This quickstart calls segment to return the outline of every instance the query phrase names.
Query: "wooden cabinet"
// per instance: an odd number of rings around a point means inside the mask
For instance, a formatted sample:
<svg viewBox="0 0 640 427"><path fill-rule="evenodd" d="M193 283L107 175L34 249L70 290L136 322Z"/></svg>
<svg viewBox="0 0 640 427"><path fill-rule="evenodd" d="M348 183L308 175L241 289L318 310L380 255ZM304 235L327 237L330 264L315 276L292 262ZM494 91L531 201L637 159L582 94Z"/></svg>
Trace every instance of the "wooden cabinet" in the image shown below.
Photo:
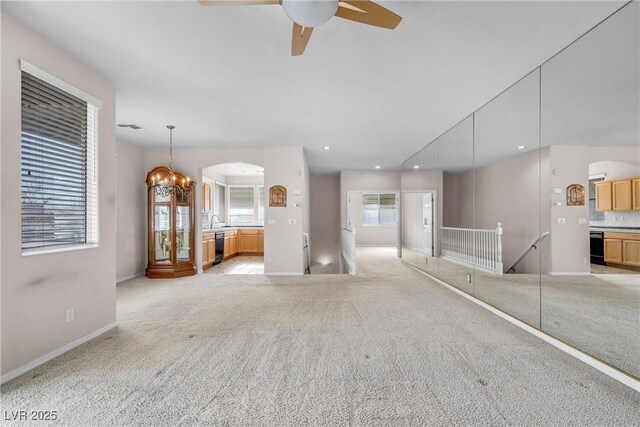
<svg viewBox="0 0 640 427"><path fill-rule="evenodd" d="M632 209L635 210L640 210L640 178L636 178L631 181L632 189L632 198L633 204Z"/></svg>
<svg viewBox="0 0 640 427"><path fill-rule="evenodd" d="M209 212L211 211L212 199L212 187L210 184L204 183L202 185L202 194L203 206L202 211L205 212Z"/></svg>
<svg viewBox="0 0 640 427"><path fill-rule="evenodd" d="M196 273L195 257L195 241L193 232L195 227L194 201L196 188L195 182L185 175L164 166L159 166L148 172L146 177L148 204L148 218L147 222L148 236L148 261L145 275L150 278L174 278L192 275Z"/></svg>
<svg viewBox="0 0 640 427"><path fill-rule="evenodd" d="M258 252L259 243L258 238L259 234L257 229L255 230L238 230L239 242L238 240L239 245L238 249L240 253L253 254L259 253Z"/></svg>
<svg viewBox="0 0 640 427"><path fill-rule="evenodd" d="M612 182L610 181L597 182L595 186L596 194L596 211L611 211L613 206L612 201Z"/></svg>
<svg viewBox="0 0 640 427"><path fill-rule="evenodd" d="M209 255L208 246L208 242L203 240L202 245L202 268L204 269L206 264L209 262Z"/></svg>
<svg viewBox="0 0 640 427"><path fill-rule="evenodd" d="M223 259L225 259L229 258L231 253L230 248L230 236L229 236L225 234L224 241L224 246Z"/></svg>
<svg viewBox="0 0 640 427"><path fill-rule="evenodd" d="M640 267L640 240L622 240L622 251L623 265L627 265L635 267Z"/></svg>
<svg viewBox="0 0 640 427"><path fill-rule="evenodd" d="M609 263L622 265L636 268L640 267L640 233L614 233L604 232L604 242L605 262Z"/></svg>
<svg viewBox="0 0 640 427"><path fill-rule="evenodd" d="M612 184L612 191L613 195L612 199L613 209L615 211L623 211L632 210L633 205L632 196L632 190L631 179L627 180L613 181Z"/></svg>
<svg viewBox="0 0 640 427"><path fill-rule="evenodd" d="M611 181L603 181L595 184L596 198L596 211L625 211L640 210L640 177L629 178Z"/></svg>
<svg viewBox="0 0 640 427"><path fill-rule="evenodd" d="M604 243L604 252L605 262L612 263L621 264L623 263L622 254L622 240L615 238L605 238Z"/></svg>
<svg viewBox="0 0 640 427"><path fill-rule="evenodd" d="M230 255L237 255L238 251L238 245L237 236L234 232L234 235L231 235L230 238Z"/></svg>
<svg viewBox="0 0 640 427"><path fill-rule="evenodd" d="M263 254L264 254L264 231L262 230L259 231L258 240L258 253Z"/></svg>

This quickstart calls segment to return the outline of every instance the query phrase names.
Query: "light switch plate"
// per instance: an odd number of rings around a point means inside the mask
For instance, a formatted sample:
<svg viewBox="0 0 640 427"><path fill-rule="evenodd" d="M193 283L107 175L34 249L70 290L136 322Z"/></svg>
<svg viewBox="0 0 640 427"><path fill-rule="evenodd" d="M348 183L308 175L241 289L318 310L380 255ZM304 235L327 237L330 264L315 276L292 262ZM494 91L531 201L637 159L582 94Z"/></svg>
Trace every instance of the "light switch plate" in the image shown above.
<svg viewBox="0 0 640 427"><path fill-rule="evenodd" d="M561 207L562 206L562 202L554 202L553 205L557 207Z"/></svg>
<svg viewBox="0 0 640 427"><path fill-rule="evenodd" d="M298 196L302 195L302 190L298 189L293 189L292 192L292 194Z"/></svg>
<svg viewBox="0 0 640 427"><path fill-rule="evenodd" d="M582 224L587 224L587 222L586 218L579 218L578 220L578 224L584 225Z"/></svg>
<svg viewBox="0 0 640 427"><path fill-rule="evenodd" d="M276 220L274 219L268 219L267 222L268 225L274 225L276 224Z"/></svg>
<svg viewBox="0 0 640 427"><path fill-rule="evenodd" d="M562 194L562 188L555 188L554 191L555 194Z"/></svg>

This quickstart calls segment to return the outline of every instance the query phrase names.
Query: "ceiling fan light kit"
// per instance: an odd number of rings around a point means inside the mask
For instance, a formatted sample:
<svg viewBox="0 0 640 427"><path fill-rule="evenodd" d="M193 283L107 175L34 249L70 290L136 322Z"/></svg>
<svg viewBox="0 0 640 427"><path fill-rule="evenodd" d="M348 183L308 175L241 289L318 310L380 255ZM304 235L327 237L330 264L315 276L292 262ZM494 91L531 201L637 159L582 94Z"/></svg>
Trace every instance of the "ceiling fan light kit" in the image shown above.
<svg viewBox="0 0 640 427"><path fill-rule="evenodd" d="M282 0L282 6L284 11L293 22L305 27L315 28L329 21L336 13L338 9L338 0Z"/></svg>
<svg viewBox="0 0 640 427"><path fill-rule="evenodd" d="M403 18L370 0L198 0L203 6L244 5L281 5L287 16L293 21L292 40L292 55L297 56L303 53L311 36L313 29L325 23L335 16L352 21L388 29L395 29Z"/></svg>

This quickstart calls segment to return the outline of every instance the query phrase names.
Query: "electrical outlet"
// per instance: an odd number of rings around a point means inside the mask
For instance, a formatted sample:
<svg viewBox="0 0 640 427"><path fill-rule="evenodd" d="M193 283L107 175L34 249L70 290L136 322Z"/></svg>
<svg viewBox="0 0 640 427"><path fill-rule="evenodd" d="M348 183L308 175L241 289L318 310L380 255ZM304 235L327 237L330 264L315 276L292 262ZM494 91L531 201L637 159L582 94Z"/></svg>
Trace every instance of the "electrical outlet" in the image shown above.
<svg viewBox="0 0 640 427"><path fill-rule="evenodd" d="M578 224L583 225L587 224L587 222L586 218L579 218L578 220Z"/></svg>
<svg viewBox="0 0 640 427"><path fill-rule="evenodd" d="M68 309L66 312L66 321L69 322L73 321L74 319L74 309L72 308L73 309Z"/></svg>
<svg viewBox="0 0 640 427"><path fill-rule="evenodd" d="M296 219L289 219L288 222L289 225L295 225L296 223Z"/></svg>
<svg viewBox="0 0 640 427"><path fill-rule="evenodd" d="M472 279L472 276L469 272L467 275L467 282L470 283L471 283Z"/></svg>

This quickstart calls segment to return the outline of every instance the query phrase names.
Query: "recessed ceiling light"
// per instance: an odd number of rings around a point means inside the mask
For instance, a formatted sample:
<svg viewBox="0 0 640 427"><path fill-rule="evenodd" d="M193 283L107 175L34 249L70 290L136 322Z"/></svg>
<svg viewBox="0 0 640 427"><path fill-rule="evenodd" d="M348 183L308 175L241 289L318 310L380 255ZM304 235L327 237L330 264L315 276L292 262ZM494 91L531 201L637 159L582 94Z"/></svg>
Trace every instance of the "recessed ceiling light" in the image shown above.
<svg viewBox="0 0 640 427"><path fill-rule="evenodd" d="M420 165L414 165L413 168L415 169L419 169L420 167Z"/></svg>
<svg viewBox="0 0 640 427"><path fill-rule="evenodd" d="M329 146L324 146L323 149L325 150L329 150L332 148Z"/></svg>
<svg viewBox="0 0 640 427"><path fill-rule="evenodd" d="M382 165L383 164L377 164L376 166L375 164L375 169L381 169Z"/></svg>
<svg viewBox="0 0 640 427"><path fill-rule="evenodd" d="M526 147L525 145L521 145L516 148L520 150L527 148Z"/></svg>

